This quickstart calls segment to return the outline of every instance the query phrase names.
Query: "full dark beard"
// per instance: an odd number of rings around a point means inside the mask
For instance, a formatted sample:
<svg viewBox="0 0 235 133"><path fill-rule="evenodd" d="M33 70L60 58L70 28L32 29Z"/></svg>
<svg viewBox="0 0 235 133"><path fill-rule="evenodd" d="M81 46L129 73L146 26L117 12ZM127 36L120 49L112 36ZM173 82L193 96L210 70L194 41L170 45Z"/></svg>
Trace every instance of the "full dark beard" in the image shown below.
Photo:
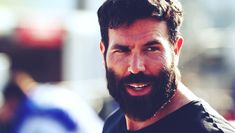
<svg viewBox="0 0 235 133"><path fill-rule="evenodd" d="M106 69L106 76L108 83L108 89L111 96L119 103L121 110L129 117L135 120L142 121L146 120L150 118L156 114L160 109L160 108L168 102L174 94L176 90L176 75L173 69L162 69L158 75L146 75L142 73L136 74L131 74L128 76L123 78L119 78L115 73L114 71L110 69ZM124 86L125 84L130 83L134 83L143 82L150 82L152 85L152 89L150 93L146 95L142 96L131 96L126 90Z"/></svg>

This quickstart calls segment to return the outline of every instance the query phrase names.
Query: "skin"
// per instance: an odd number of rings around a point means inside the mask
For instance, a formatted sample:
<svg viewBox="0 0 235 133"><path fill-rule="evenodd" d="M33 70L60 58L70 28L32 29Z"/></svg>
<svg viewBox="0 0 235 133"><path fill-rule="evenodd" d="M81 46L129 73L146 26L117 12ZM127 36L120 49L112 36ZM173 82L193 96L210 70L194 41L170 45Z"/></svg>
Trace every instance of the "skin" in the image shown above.
<svg viewBox="0 0 235 133"><path fill-rule="evenodd" d="M129 26L124 26L114 29L109 29L108 33L109 37L109 45L107 49L107 53L105 62L108 68L113 69L119 78L129 75L130 73L135 74L142 72L148 75L155 75L159 74L161 68L165 67L169 68L173 62L175 66L177 66L180 52L183 41L182 37L178 36L176 43L173 45L169 42L168 29L165 21L160 21L150 18L138 20ZM128 130L138 130L152 124L162 118L178 109L192 100L196 98L182 83L178 83L177 89L175 95L172 99L164 108L159 111L157 115L144 121L137 121L125 116ZM129 88L128 86L136 87L146 85L146 83L133 83L126 86L126 90L130 95L135 96L140 96L145 95L151 92L151 85L142 88L139 92ZM103 55L106 49L102 41L100 44L100 48Z"/></svg>

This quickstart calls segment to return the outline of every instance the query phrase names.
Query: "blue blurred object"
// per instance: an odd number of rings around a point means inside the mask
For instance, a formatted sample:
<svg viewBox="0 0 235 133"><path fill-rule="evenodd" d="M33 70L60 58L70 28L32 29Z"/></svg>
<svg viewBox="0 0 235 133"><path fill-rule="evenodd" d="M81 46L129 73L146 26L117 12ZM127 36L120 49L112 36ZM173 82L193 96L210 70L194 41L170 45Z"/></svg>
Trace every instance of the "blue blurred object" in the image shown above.
<svg viewBox="0 0 235 133"><path fill-rule="evenodd" d="M27 100L21 107L18 111L17 114L18 114L16 118L15 119L12 130L12 133L73 133L77 132L79 128L78 127L77 123L73 121L69 115L64 110L57 108L43 108L36 105L36 104L29 100Z"/></svg>
<svg viewBox="0 0 235 133"><path fill-rule="evenodd" d="M69 90L56 85L48 84L40 84L27 92L28 100L21 106L17 112L11 133L100 133L102 130L103 122L89 105L85 102L77 95L73 92Z"/></svg>
<svg viewBox="0 0 235 133"><path fill-rule="evenodd" d="M17 115L17 113L16 113L24 102L27 101L28 98L15 82L14 83L11 79L6 85L3 90L3 98L4 102L3 103L1 107L0 105L0 132L3 133L9 133L12 128L12 123L14 119Z"/></svg>

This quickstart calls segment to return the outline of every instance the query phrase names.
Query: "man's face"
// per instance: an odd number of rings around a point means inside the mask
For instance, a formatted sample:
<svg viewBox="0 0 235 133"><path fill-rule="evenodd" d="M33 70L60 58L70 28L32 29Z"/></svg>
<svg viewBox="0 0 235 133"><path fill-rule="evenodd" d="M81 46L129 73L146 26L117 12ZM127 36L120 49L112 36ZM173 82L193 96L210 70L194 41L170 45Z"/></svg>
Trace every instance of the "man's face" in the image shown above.
<svg viewBox="0 0 235 133"><path fill-rule="evenodd" d="M128 116L133 119L142 121L147 119L154 115L165 103L167 103L174 93L176 88L176 77L174 69L174 63L175 53L168 40L168 32L166 23L163 21L157 21L153 19L145 19L141 20L138 20L129 26L124 26L119 28L113 29L109 29L109 45L107 49L107 53L105 59L106 71L106 75L108 83L108 88L110 93L119 104L121 108L126 114ZM101 42L101 49L104 54L104 47Z"/></svg>

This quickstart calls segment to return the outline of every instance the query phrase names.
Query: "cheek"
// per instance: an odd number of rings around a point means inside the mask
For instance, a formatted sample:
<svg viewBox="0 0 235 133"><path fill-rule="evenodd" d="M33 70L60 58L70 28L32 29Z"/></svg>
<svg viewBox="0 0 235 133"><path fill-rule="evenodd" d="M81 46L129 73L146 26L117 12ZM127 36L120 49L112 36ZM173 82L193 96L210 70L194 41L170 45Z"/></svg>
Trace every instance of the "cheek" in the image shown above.
<svg viewBox="0 0 235 133"><path fill-rule="evenodd" d="M146 62L153 62L153 65L154 63L157 68L157 66L162 67L170 67L173 61L173 56L171 52L169 51L171 50L166 50L162 52L157 54L155 54Z"/></svg>
<svg viewBox="0 0 235 133"><path fill-rule="evenodd" d="M174 62L174 55L175 57L174 50L173 49L168 47L168 49L166 51L164 55L166 57L164 57L166 61L166 64L168 68L171 67L171 66Z"/></svg>
<svg viewBox="0 0 235 133"><path fill-rule="evenodd" d="M128 59L127 58L119 57L115 56L115 57L111 55L107 56L107 67L112 69L116 74L120 76L121 75L125 74L125 73L127 69L128 61L127 61Z"/></svg>
<svg viewBox="0 0 235 133"><path fill-rule="evenodd" d="M172 62L172 56L170 55L164 55L162 58L162 65L168 68L171 66Z"/></svg>
<svg viewBox="0 0 235 133"><path fill-rule="evenodd" d="M160 72L161 70L162 69L166 67L168 67L166 68L170 67L170 63L169 63L171 59L170 57L170 59L165 55L161 54L163 55L161 55L155 56L157 55L150 57L146 58L145 63L145 65L148 71L153 74L154 73L156 74Z"/></svg>
<svg viewBox="0 0 235 133"><path fill-rule="evenodd" d="M160 71L165 65L165 63L163 59L159 59L155 60L150 60L146 61L146 66L145 64L147 72L149 72L151 74L158 74Z"/></svg>

